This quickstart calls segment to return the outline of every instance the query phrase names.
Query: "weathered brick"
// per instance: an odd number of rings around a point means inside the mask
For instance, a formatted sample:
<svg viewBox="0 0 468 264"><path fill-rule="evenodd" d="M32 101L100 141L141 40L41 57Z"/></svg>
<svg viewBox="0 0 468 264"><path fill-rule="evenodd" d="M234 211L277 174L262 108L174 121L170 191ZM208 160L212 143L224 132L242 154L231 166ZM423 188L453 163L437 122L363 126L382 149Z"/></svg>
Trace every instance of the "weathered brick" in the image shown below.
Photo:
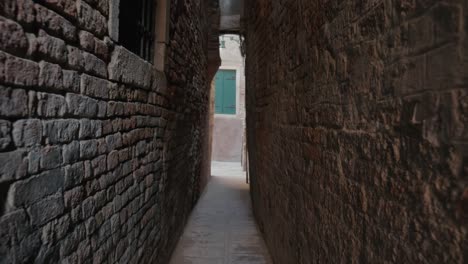
<svg viewBox="0 0 468 264"><path fill-rule="evenodd" d="M37 63L32 61L12 56L4 52L0 51L0 82L7 84L25 86L34 86L38 84L39 67Z"/></svg>
<svg viewBox="0 0 468 264"><path fill-rule="evenodd" d="M40 163L40 167L43 169L51 169L59 167L63 163L62 154L62 150L61 146L47 146L42 149Z"/></svg>
<svg viewBox="0 0 468 264"><path fill-rule="evenodd" d="M40 69L39 78L39 86L42 86L55 89L62 90L64 81L63 80L63 74L62 70L60 66L56 64L46 63L48 62L41 61L39 64Z"/></svg>
<svg viewBox="0 0 468 264"><path fill-rule="evenodd" d="M70 22L66 19L54 12L40 5L36 4L35 6L36 16L36 20L37 24L46 29L52 34L70 41L75 41L77 38L77 30L75 26Z"/></svg>
<svg viewBox="0 0 468 264"><path fill-rule="evenodd" d="M63 160L64 164L68 164L73 163L79 160L80 156L80 145L78 141L74 141L69 144L63 146Z"/></svg>
<svg viewBox="0 0 468 264"><path fill-rule="evenodd" d="M43 226L41 239L46 243L52 243L55 241L61 240L66 235L69 230L71 223L69 215L64 215L66 216L61 217L50 222L46 225L44 227Z"/></svg>
<svg viewBox="0 0 468 264"><path fill-rule="evenodd" d="M106 80L84 74L82 75L81 76L81 93L88 96L107 99L109 96L109 88L112 84Z"/></svg>
<svg viewBox="0 0 468 264"><path fill-rule="evenodd" d="M64 70L63 71L63 88L67 91L78 93L80 90L80 78L78 73L74 71Z"/></svg>
<svg viewBox="0 0 468 264"><path fill-rule="evenodd" d="M87 159L93 158L97 153L97 141L95 140L88 140L84 141L80 141L80 158Z"/></svg>
<svg viewBox="0 0 468 264"><path fill-rule="evenodd" d="M105 16L109 15L108 14L109 9L109 5L108 0L84 0L88 3L94 7L98 10Z"/></svg>
<svg viewBox="0 0 468 264"><path fill-rule="evenodd" d="M117 149L121 147L123 143L122 142L122 137L121 133L117 133L112 135L106 136L106 140L108 147L109 150L112 150Z"/></svg>
<svg viewBox="0 0 468 264"><path fill-rule="evenodd" d="M67 104L64 96L55 94L45 93L37 93L38 102L37 103L37 114L42 117L62 117L66 114L67 110Z"/></svg>
<svg viewBox="0 0 468 264"><path fill-rule="evenodd" d="M111 60L108 67L109 73L109 79L138 86L142 88L146 88L150 87L152 68L150 64L131 52L122 47L116 47L112 53Z"/></svg>
<svg viewBox="0 0 468 264"><path fill-rule="evenodd" d="M72 189L65 192L64 193L64 200L65 208L74 208L79 205L83 201L84 197L84 191L82 186L78 186L78 187Z"/></svg>
<svg viewBox="0 0 468 264"><path fill-rule="evenodd" d="M94 55L85 51L83 51L75 47L67 46L68 54L68 62L71 67L76 70L81 71L85 71L89 73L94 74L101 77L107 77L106 63Z"/></svg>
<svg viewBox="0 0 468 264"><path fill-rule="evenodd" d="M70 17L76 17L76 12L77 14L75 2L70 0L40 0L57 12Z"/></svg>
<svg viewBox="0 0 468 264"><path fill-rule="evenodd" d="M65 167L64 186L64 188L67 190L80 184L81 184L84 178L85 174L85 170L83 162L81 162Z"/></svg>
<svg viewBox="0 0 468 264"><path fill-rule="evenodd" d="M82 204L82 214L84 219L86 219L94 215L95 215L97 209L96 207L96 203L94 197L89 197L85 199Z"/></svg>
<svg viewBox="0 0 468 264"><path fill-rule="evenodd" d="M1 151L8 147L12 141L12 127L11 122L10 122L6 120L0 120L0 151Z"/></svg>
<svg viewBox="0 0 468 264"><path fill-rule="evenodd" d="M39 146L29 150L27 158L28 162L28 173L31 174L35 174L38 172L39 172L40 167L41 149Z"/></svg>
<svg viewBox="0 0 468 264"><path fill-rule="evenodd" d="M28 24L32 24L35 20L34 7L34 2L31 0L5 0L2 5L1 14L16 20L20 23Z"/></svg>
<svg viewBox="0 0 468 264"><path fill-rule="evenodd" d="M24 158L26 156L26 152L22 150L15 150L17 151L5 152L0 153L0 160L3 162L0 162L0 182L9 181L22 177L26 174L27 170L27 164Z"/></svg>
<svg viewBox="0 0 468 264"><path fill-rule="evenodd" d="M47 197L32 205L28 210L28 212L31 217L32 224L36 226L40 226L57 217L61 215L64 211L63 197L60 193L56 195Z"/></svg>
<svg viewBox="0 0 468 264"><path fill-rule="evenodd" d="M8 117L23 117L28 115L28 98L27 94L25 90L9 88L0 85L0 115Z"/></svg>
<svg viewBox="0 0 468 264"><path fill-rule="evenodd" d="M63 186L64 179L63 174L63 170L59 168L54 170L47 171L23 181L15 182L12 186L13 199L12 204L19 207L32 204L37 201L49 195L51 195L61 190Z"/></svg>
<svg viewBox="0 0 468 264"><path fill-rule="evenodd" d="M12 53L16 52L23 53L27 52L28 42L26 36L21 26L15 22L6 18L0 16L0 49Z"/></svg>
<svg viewBox="0 0 468 264"><path fill-rule="evenodd" d="M67 256L77 248L81 241L85 238L86 234L86 230L83 223L79 225L77 225L71 233L69 233L60 246L60 255L63 256Z"/></svg>
<svg viewBox="0 0 468 264"><path fill-rule="evenodd" d="M25 119L17 121L13 125L13 139L16 146L20 147L27 146L25 147L41 144L42 138L42 122L38 119Z"/></svg>
<svg viewBox="0 0 468 264"><path fill-rule="evenodd" d="M85 50L89 52L94 52L95 46L95 40L94 35L86 31L80 31L79 34L80 46Z"/></svg>
<svg viewBox="0 0 468 264"><path fill-rule="evenodd" d="M66 98L68 113L74 116L87 117L95 117L97 114L97 101L94 99L84 96L75 94L67 93Z"/></svg>
<svg viewBox="0 0 468 264"><path fill-rule="evenodd" d="M107 22L105 17L96 10L95 10L85 2L81 0L76 1L78 13L78 20L80 25L87 30L94 33L99 36L102 36L107 33Z"/></svg>
<svg viewBox="0 0 468 264"><path fill-rule="evenodd" d="M95 255L99 263L159 261L143 246L151 243L158 252L167 251L162 242L168 239L167 233L160 237L159 231L167 228L154 221L150 223L142 219L144 212L154 204L158 204L158 214L173 218L158 200L163 198L158 185L149 200L144 200L146 189L143 183L143 175L153 171L151 152L166 150L168 159L178 160L167 169L183 182L190 182L193 186L186 188L166 188L175 202L189 191L194 198L197 180L181 178L197 176L191 170L199 162L198 149L183 153L193 143L186 137L192 134L193 123L200 123L208 108L203 105L207 102L206 50L190 47L210 33L208 18L188 8L184 15L196 18L193 24L181 16L182 28L177 27L177 32L187 32L185 50L179 54L190 54L194 58L186 61L182 71L177 70L177 75L186 78L189 89L185 89L182 82L171 87L178 102L172 101L172 95L167 95L165 107L172 115L168 125L172 131L185 128L172 134L176 137L170 143L154 136L158 109L149 106L147 90L151 90L165 77L165 73L155 74L154 67L109 38L108 27L118 30L118 24L106 21L112 3L114 16L118 8L117 1L99 0L5 0L0 3L0 60L0 88L0 152L0 169L0 180L2 187L9 186L6 206L2 205L0 215L0 262L77 263L89 263ZM15 122L37 122L43 125L37 134L26 126L21 132L14 133ZM24 218L17 218L18 224L8 223L8 229L1 224L17 208L25 208ZM115 81L108 79L108 70L114 71ZM116 251L120 240L126 242L120 244L121 253ZM182 224L174 223L174 227L181 229ZM148 217L157 216L152 210ZM177 166L184 167L179 174ZM188 216L188 206L183 213ZM197 118L190 116L196 111Z"/></svg>
<svg viewBox="0 0 468 264"><path fill-rule="evenodd" d="M81 118L80 123L79 138L82 139L94 138L98 138L101 137L102 133L102 121L98 120L82 119Z"/></svg>
<svg viewBox="0 0 468 264"><path fill-rule="evenodd" d="M93 170L93 174L94 176L98 176L102 174L103 172L107 171L106 155L101 155L91 160L91 165Z"/></svg>
<svg viewBox="0 0 468 264"><path fill-rule="evenodd" d="M56 62L60 64L66 64L67 60L67 55L68 53L66 45L64 40L48 35L44 30L39 30L38 36L36 37L30 34L27 35L29 42L29 48L28 53L32 56L39 56L47 60L52 62Z"/></svg>
<svg viewBox="0 0 468 264"><path fill-rule="evenodd" d="M44 124L44 134L46 138L46 143L54 144L59 143L66 143L78 138L78 132L80 127L78 120L62 119L61 120L45 121Z"/></svg>

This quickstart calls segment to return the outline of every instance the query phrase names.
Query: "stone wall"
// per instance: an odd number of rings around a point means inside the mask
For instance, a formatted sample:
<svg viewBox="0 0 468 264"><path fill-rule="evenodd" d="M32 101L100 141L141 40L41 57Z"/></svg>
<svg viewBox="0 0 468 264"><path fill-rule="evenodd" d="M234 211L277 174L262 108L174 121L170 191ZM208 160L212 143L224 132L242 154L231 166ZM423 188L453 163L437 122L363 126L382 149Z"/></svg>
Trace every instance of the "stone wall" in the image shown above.
<svg viewBox="0 0 468 264"><path fill-rule="evenodd" d="M468 219L468 78L467 1L458 0L450 1L364 1L256 0L246 2L247 76L247 118L251 184L254 210L275 263L466 263L468 259L467 227Z"/></svg>
<svg viewBox="0 0 468 264"><path fill-rule="evenodd" d="M208 115L209 85L207 50L211 24L209 20L207 1L192 1L172 0L170 15L170 43L167 54L168 62L164 73L156 71L153 66L122 47L109 37L109 0L1 0L0 5L0 263L82 263L166 263L184 225L186 218L209 176L208 159Z"/></svg>

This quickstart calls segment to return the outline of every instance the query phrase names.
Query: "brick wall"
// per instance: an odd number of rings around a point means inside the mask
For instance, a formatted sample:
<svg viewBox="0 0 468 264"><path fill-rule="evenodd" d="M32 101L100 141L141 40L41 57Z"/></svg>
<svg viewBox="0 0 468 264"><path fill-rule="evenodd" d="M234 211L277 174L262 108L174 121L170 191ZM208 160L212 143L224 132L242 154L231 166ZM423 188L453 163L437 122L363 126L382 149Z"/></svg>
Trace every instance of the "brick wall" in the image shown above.
<svg viewBox="0 0 468 264"><path fill-rule="evenodd" d="M256 0L246 2L247 48L247 117L250 169L254 210L275 263L466 263L468 259L467 229L468 217L468 80L467 1L458 0L450 1L362 1Z"/></svg>
<svg viewBox="0 0 468 264"><path fill-rule="evenodd" d="M209 16L203 14L208 8L207 1L194 1L171 0L170 42L165 73L156 71L153 66L120 46L108 36L109 0L2 0L0 7L0 263L7 263L89 263L165 263L183 227L187 216L198 197L209 174L207 157L208 123L209 78L207 74L207 41L210 31Z"/></svg>

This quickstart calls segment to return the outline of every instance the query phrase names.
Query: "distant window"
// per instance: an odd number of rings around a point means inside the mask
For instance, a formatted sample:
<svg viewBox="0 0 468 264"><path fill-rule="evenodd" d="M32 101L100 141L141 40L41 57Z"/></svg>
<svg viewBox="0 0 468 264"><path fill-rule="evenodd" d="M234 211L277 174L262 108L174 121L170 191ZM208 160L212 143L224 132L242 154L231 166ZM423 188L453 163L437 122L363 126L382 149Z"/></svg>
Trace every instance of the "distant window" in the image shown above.
<svg viewBox="0 0 468 264"><path fill-rule="evenodd" d="M215 80L215 113L219 114L223 114L236 115L236 70L219 70L216 75Z"/></svg>
<svg viewBox="0 0 468 264"><path fill-rule="evenodd" d="M124 47L148 61L153 62L154 55L155 27L155 0L120 0L119 31L119 40Z"/></svg>

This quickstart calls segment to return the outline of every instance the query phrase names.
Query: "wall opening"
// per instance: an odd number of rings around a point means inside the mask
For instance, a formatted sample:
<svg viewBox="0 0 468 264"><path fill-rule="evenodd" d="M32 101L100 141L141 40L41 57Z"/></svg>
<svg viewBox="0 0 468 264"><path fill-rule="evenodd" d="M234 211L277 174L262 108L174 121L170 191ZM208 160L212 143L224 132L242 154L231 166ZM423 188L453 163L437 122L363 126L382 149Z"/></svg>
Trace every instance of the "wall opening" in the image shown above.
<svg viewBox="0 0 468 264"><path fill-rule="evenodd" d="M212 84L212 104L214 108L212 158L213 161L226 162L243 162L245 155L245 76L244 58L241 51L241 36L234 34L224 34L219 36L219 48L221 59L221 64Z"/></svg>

